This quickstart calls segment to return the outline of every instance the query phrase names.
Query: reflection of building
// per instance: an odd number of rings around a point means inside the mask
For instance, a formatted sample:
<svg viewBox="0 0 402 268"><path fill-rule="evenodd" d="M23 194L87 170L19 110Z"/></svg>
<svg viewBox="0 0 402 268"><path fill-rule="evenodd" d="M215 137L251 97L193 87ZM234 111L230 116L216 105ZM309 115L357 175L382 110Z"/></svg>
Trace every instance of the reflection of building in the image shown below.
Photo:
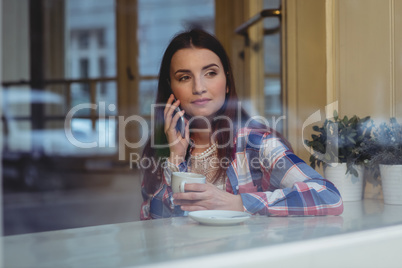
<svg viewBox="0 0 402 268"><path fill-rule="evenodd" d="M140 114L150 114L150 105L154 102L157 85L157 76L159 71L159 67L163 53L169 41L177 32L192 28L202 28L210 32L214 33L215 17L215 5L214 0L199 0L195 1L181 0L168 1L164 0L138 0L138 28L137 37L139 41L139 47L138 64L140 77L139 90L141 98L140 109Z"/></svg>
<svg viewBox="0 0 402 268"><path fill-rule="evenodd" d="M70 56L70 74L72 78L84 78L104 76L106 75L106 63L107 51L104 38L105 29L69 29L70 35L70 44L68 48Z"/></svg>
<svg viewBox="0 0 402 268"><path fill-rule="evenodd" d="M139 56L139 70L141 75L157 75L159 70L159 66L163 52L171 38L178 32L186 29L195 28L202 28L210 32L214 32L215 19L214 16L214 0L199 0L195 1L181 0L168 1L164 0L138 0L138 35L140 55Z"/></svg>
<svg viewBox="0 0 402 268"><path fill-rule="evenodd" d="M115 29L115 15L114 0L87 0L85 1L71 0L66 2L66 39L68 44L66 48L66 62L67 66L66 71L66 77L71 78L92 78L106 76L116 76Z"/></svg>
<svg viewBox="0 0 402 268"><path fill-rule="evenodd" d="M65 71L65 77L75 79L116 77L116 41L115 18L115 9L114 0L70 0L65 2L65 21L66 28L65 37L66 43L65 60L66 64ZM106 105L112 104L117 106L117 91L116 82L97 82L95 104L105 101ZM82 103L88 103L94 101L91 97L90 86L88 83L76 83L71 85L71 92L72 106ZM90 129L92 122L88 119L74 119L72 123L72 127L81 126L86 126ZM107 128L110 135L114 136L115 131L112 123ZM105 131L105 126L99 126L99 122L96 122L96 129L101 132ZM81 115L87 115L91 112L86 108L85 110L80 111Z"/></svg>

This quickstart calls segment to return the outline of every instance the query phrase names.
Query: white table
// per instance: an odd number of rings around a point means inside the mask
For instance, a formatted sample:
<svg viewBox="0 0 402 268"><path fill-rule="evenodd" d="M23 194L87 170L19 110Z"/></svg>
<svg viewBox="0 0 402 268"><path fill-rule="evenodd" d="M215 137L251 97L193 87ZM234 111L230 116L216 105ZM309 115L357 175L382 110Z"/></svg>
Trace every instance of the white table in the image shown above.
<svg viewBox="0 0 402 268"><path fill-rule="evenodd" d="M4 267L127 267L138 266L189 267L190 263L194 267L215 267L219 266L236 267L269 264L264 266L281 265L286 268L296 264L301 267L397 267L402 263L402 206L384 205L381 200L366 200L359 202L345 202L345 212L340 216L302 217L276 217L254 216L246 222L239 225L220 227L200 225L188 217L172 218L149 221L124 223L29 234L3 237Z"/></svg>

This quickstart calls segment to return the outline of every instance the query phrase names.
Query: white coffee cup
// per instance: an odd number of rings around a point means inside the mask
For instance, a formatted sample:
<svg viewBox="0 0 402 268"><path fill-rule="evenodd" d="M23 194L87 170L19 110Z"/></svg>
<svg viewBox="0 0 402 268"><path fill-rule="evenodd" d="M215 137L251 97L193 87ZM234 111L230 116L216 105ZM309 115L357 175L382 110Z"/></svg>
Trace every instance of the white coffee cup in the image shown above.
<svg viewBox="0 0 402 268"><path fill-rule="evenodd" d="M183 172L173 172L172 175L172 182L171 184L173 193L184 193L185 191L185 184L188 183L196 183L205 184L206 182L206 177L203 175L195 173Z"/></svg>

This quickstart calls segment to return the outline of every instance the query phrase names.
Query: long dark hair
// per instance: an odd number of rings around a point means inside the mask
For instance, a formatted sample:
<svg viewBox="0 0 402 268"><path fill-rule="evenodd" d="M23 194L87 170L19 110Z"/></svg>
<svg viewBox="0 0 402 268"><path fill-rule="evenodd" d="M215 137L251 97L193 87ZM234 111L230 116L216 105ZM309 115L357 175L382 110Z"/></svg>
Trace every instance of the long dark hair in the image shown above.
<svg viewBox="0 0 402 268"><path fill-rule="evenodd" d="M164 132L164 115L163 111L168 99L172 93L169 82L170 80L170 66L172 57L178 50L193 47L207 49L215 53L221 60L226 76L226 84L228 91L226 94L224 104L216 114L221 115L231 119L234 124L233 126L226 120L211 120L212 131L220 130L216 135L216 141L218 148L218 158L232 160L233 146L218 146L220 145L232 144L233 130L238 129L237 121L244 122L250 118L243 109L239 108L232 69L230 61L221 43L212 35L202 30L194 29L179 34L174 37L168 46L163 56L159 72L158 89L156 99L156 103L160 108L155 108L153 121L155 122L151 131L151 138L146 145L143 152L143 157L153 159L152 163L159 165L143 169L143 186L147 195L154 193L159 186L162 176L162 159L169 157L169 151L167 138ZM215 177L219 178L225 173L230 162L221 165ZM163 149L159 147L166 145ZM221 131L227 129L231 131ZM239 116L241 120L237 120ZM261 128L260 124L257 128Z"/></svg>

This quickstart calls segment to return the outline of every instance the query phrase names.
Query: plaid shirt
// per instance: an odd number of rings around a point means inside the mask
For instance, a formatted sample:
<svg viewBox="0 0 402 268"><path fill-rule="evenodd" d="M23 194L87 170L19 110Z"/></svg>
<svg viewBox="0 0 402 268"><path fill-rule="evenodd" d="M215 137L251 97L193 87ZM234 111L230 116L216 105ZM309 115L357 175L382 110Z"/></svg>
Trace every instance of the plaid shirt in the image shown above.
<svg viewBox="0 0 402 268"><path fill-rule="evenodd" d="M299 216L310 215L340 215L343 211L343 203L339 192L332 183L324 179L318 173L299 158L277 137L270 132L263 132L253 129L242 128L237 134L235 141L236 149L231 163L226 173L226 191L236 195L241 194L244 210L251 214L261 214L271 216L282 216L295 215ZM187 171L187 162L183 162L178 166L171 164L165 165L163 175L162 184L152 197L144 201L141 210L141 220L155 218L178 216L184 216L184 211L172 203L172 193L170 185L172 171Z"/></svg>

